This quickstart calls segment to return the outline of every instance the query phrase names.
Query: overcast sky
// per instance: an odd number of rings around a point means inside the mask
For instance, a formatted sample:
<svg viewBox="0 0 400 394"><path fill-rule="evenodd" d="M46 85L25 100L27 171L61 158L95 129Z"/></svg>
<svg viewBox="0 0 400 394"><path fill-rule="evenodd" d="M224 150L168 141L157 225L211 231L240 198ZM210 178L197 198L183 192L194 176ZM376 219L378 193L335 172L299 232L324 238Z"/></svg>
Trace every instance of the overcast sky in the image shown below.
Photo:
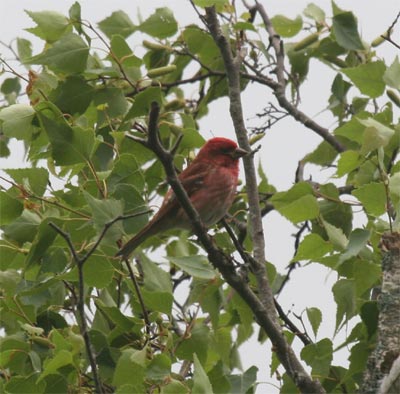
<svg viewBox="0 0 400 394"><path fill-rule="evenodd" d="M283 191L292 185L297 162L321 142L319 137L292 120L288 119L277 124L262 141L263 147L258 156L262 162L270 182ZM331 287L336 278L334 273L330 273L322 267L312 265L295 271L290 282L279 299L285 310L291 309L299 314L307 307L319 307L323 312L323 323L321 327L319 339L332 336L336 311L331 292ZM137 21L138 11L145 19L156 7L167 6L172 9L180 27L199 20L187 0L159 0L131 1L81 0L82 18L88 20L94 24L108 16L114 11L121 9L128 13L133 21ZM34 25L23 9L32 11L55 10L66 14L74 1L54 0L0 0L0 11L1 41L7 43L17 36L36 41L35 53L41 50L41 43L23 29ZM342 8L353 11L357 17L362 38L369 42L387 29L394 19L399 10L399 0L363 1L349 1L339 0L335 2ZM334 74L316 62L312 61L308 80L301 89L302 109L309 115L326 127L333 129L334 123L328 112L324 111ZM292 257L293 249L293 226L274 211L264 220L267 246L266 252L268 260L275 264L282 273ZM202 119L200 123L202 135L206 138L216 135L234 136L229 115L227 99L221 99L213 106L206 118ZM269 15L284 14L289 17L294 17L302 12L309 1L297 0L269 0L265 2ZM254 114L274 98L268 90L263 89L256 94L252 91L245 92L243 96L245 117L251 124ZM265 367L269 344L262 348L253 341L251 345L251 351L246 350L243 360L244 367L248 367L256 363L261 368L258 378L262 382L272 381L266 373ZM0 160L0 167L17 167L23 165L21 145L13 144L14 149L10 158ZM393 46L385 44L378 48L378 55L390 63L396 54ZM327 0L314 0L327 14L331 15L331 2ZM329 178L329 172L315 173L312 168L305 171L324 182ZM261 385L257 393L274 392L270 386ZM345 350L334 357L342 364L347 356ZM9 56L4 47L0 47L0 54ZM130 37L130 43L134 42L136 38Z"/></svg>

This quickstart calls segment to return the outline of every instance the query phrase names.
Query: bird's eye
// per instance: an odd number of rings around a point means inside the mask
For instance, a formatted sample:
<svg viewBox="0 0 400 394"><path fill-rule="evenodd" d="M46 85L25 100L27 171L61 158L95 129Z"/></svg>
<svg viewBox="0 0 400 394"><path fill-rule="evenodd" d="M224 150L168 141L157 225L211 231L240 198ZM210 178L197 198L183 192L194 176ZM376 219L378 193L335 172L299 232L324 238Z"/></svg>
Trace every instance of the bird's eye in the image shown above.
<svg viewBox="0 0 400 394"><path fill-rule="evenodd" d="M228 155L232 153L232 149L230 148L221 148L220 150L222 154L224 154Z"/></svg>

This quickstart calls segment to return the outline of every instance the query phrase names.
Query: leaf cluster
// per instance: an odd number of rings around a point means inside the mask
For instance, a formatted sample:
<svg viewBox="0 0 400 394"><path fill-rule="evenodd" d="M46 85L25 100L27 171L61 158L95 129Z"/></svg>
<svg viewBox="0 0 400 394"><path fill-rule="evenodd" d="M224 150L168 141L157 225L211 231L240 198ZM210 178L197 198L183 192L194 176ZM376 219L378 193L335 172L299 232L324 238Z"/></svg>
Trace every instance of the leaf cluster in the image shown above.
<svg viewBox="0 0 400 394"><path fill-rule="evenodd" d="M197 242L186 233L172 231L146 241L130 268L138 282L137 288L128 267L113 257L124 239L140 230L167 189L163 168L153 153L125 135L146 136L150 104L157 101L161 109L158 127L163 146L170 147L183 135L174 160L178 171L187 164L204 141L197 124L214 100L228 95L224 64L211 35L199 25L180 27L169 8L157 8L146 20L134 22L125 11L117 11L94 26L82 18L77 1L66 16L53 11L28 12L36 26L28 30L44 42L44 51L33 55L29 40L17 38L15 53L26 74L25 81L6 63L13 76L2 80L3 105L0 111L0 156L8 157L11 138L23 142L29 167L5 169L0 194L0 243L1 325L7 335L1 341L2 392L45 392L94 391L95 384L86 352L79 302L84 301L89 338L104 392L135 392L184 393L194 392L253 393L257 383L257 367L242 370L238 348L256 332L252 310L210 265ZM309 63L314 60L335 71L327 107L337 124L330 134L345 148L340 152L326 140L303 158L299 167L310 166L317 172L331 167L333 176L324 185L299 177L289 190L278 190L270 184L263 168L259 166L259 202L265 216L273 209L302 231L298 234L289 271L300 264L323 264L338 276L332 290L337 307L335 333L358 317L358 321L344 342L334 347L333 338L319 338L319 327L325 315L311 304L305 311L304 330L311 327L312 337L299 354L328 392L356 391L372 345L376 339L377 307L369 294L381 281L379 240L382 232L399 228L400 206L400 165L397 158L400 142L400 129L398 118L400 67L397 57L390 66L377 56L376 49L361 40L355 15L333 5L331 19L316 5L312 3L293 20L279 14L270 19L276 32L285 39L288 81L286 91L296 109L301 86L310 76ZM215 4L225 23L223 28L235 51L244 40L250 49L241 67L241 90L250 89L249 81L274 90L268 71L277 64L262 28L247 11L238 17L228 1L197 1L193 3L201 8ZM245 184L241 186L230 212L234 238L245 251L251 253L253 246L246 229L249 219ZM234 257L237 245L221 225L214 230L215 242ZM286 279L271 262L265 265L275 294L283 290ZM252 144L261 141L274 114L266 111L257 132L248 134ZM351 346L348 369L333 363L333 353L345 346ZM70 245L78 256L83 256L101 239L99 245L82 266L83 283ZM281 377L281 393L296 391L286 374ZM274 354L270 373L280 377L278 360ZM68 235L71 245L48 224L52 223ZM160 261L159 253L149 253L164 246L167 261ZM288 341L297 339L281 319ZM247 271L249 283L256 288L256 277ZM104 231L109 222L129 215L128 219L118 221ZM267 340L263 331L259 330L259 342ZM357 219L360 211L364 221L361 226ZM178 291L186 286L183 298Z"/></svg>

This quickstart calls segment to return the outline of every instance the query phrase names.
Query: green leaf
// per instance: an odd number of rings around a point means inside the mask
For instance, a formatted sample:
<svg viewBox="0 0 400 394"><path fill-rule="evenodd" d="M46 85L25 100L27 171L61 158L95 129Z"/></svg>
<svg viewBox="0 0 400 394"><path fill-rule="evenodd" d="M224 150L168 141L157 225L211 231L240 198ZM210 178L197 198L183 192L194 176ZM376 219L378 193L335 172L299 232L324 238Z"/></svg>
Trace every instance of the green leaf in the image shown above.
<svg viewBox="0 0 400 394"><path fill-rule="evenodd" d="M52 220L51 218L47 218L41 222L38 228L34 239L28 255L26 259L26 268L29 268L31 264L38 263L40 262L43 256L48 249L53 243L57 235L57 233L54 229L49 226L49 224Z"/></svg>
<svg viewBox="0 0 400 394"><path fill-rule="evenodd" d="M337 305L336 322L336 326L335 331L337 332L344 318L344 323L354 316L356 312L356 288L355 283L353 279L341 279L335 283L332 289L335 301Z"/></svg>
<svg viewBox="0 0 400 394"><path fill-rule="evenodd" d="M131 49L125 40L121 35L113 35L111 39L111 49L112 53L124 67L140 67L142 63L141 59L134 55Z"/></svg>
<svg viewBox="0 0 400 394"><path fill-rule="evenodd" d="M376 98L380 96L384 93L385 88L385 84L383 80L383 76L385 72L386 68L384 61L376 61L365 64L362 64L356 67L343 69L341 71L350 78L350 79L354 84L360 91L362 93L372 98Z"/></svg>
<svg viewBox="0 0 400 394"><path fill-rule="evenodd" d="M85 34L83 29L82 26L81 12L81 8L80 4L77 1L70 7L69 11L69 15L70 19L73 24L74 28L76 29L79 34Z"/></svg>
<svg viewBox="0 0 400 394"><path fill-rule="evenodd" d="M382 271L380 265L373 262L358 259L354 261L354 266L353 270L356 287L357 296L361 297L365 295L365 293L369 294L373 286L376 286L380 283L382 275Z"/></svg>
<svg viewBox="0 0 400 394"><path fill-rule="evenodd" d="M200 322L196 322L191 332L191 336L181 343L177 349L176 356L181 359L188 360L193 360L194 355L195 353L201 362L205 363L207 357L208 349L210 345L210 329L206 326Z"/></svg>
<svg viewBox="0 0 400 394"><path fill-rule="evenodd" d="M198 6L203 8L215 6L218 12L222 10L224 5L229 1L227 0L193 0L193 3Z"/></svg>
<svg viewBox="0 0 400 394"><path fill-rule="evenodd" d="M68 76L65 81L60 81L56 89L52 92L51 97L54 103L63 113L76 114L76 113L83 114L89 106L94 96L94 90L85 80L85 79L79 76Z"/></svg>
<svg viewBox="0 0 400 394"><path fill-rule="evenodd" d="M400 172L397 172L390 176L389 181L389 188L391 197L395 202L399 200L400 198Z"/></svg>
<svg viewBox="0 0 400 394"><path fill-rule="evenodd" d="M357 343L351 348L350 353L349 359L350 363L347 371L346 376L353 376L357 374L360 374L364 372L366 367L367 361L371 351L371 346L367 341L362 341Z"/></svg>
<svg viewBox="0 0 400 394"><path fill-rule="evenodd" d="M376 216L380 216L386 212L386 203L387 201L385 187L383 183L370 183L362 186L352 191L352 195L354 195L362 204L367 213Z"/></svg>
<svg viewBox="0 0 400 394"><path fill-rule="evenodd" d="M306 155L304 159L306 162L313 163L318 165L327 166L331 165L338 153L330 144L323 140L314 151Z"/></svg>
<svg viewBox="0 0 400 394"><path fill-rule="evenodd" d="M1 92L5 95L13 94L17 95L19 94L21 90L21 86L19 78L15 77L17 78L6 78L1 85Z"/></svg>
<svg viewBox="0 0 400 394"><path fill-rule="evenodd" d="M319 377L320 379L329 376L329 371L333 356L333 348L332 343L329 339L325 338L320 341L319 342L307 345L301 350L301 357L306 363L312 367L312 373L313 377Z"/></svg>
<svg viewBox="0 0 400 394"><path fill-rule="evenodd" d="M31 58L26 61L27 64L38 64L45 65L54 71L68 74L72 74L82 72L86 69L86 65L89 53L89 48L80 36L70 32L69 34L65 35L59 40L55 42L53 46L46 50L45 52Z"/></svg>
<svg viewBox="0 0 400 394"><path fill-rule="evenodd" d="M28 59L32 57L32 43L29 41L25 39L21 38L17 38L17 48L18 56L23 64L27 59Z"/></svg>
<svg viewBox="0 0 400 394"><path fill-rule="evenodd" d="M24 210L19 218L18 218L8 226L4 227L4 235L8 238L13 240L21 244L27 241L31 241L34 239L39 223L40 225L41 220L37 214L28 210Z"/></svg>
<svg viewBox="0 0 400 394"><path fill-rule="evenodd" d="M133 390L129 392L145 392L144 387L144 383L146 368L146 346L140 351L132 349L127 349L123 350L121 355L118 360L115 370L112 384L118 387L125 385L131 385Z"/></svg>
<svg viewBox="0 0 400 394"><path fill-rule="evenodd" d="M174 379L170 378L166 381L166 385L163 385L161 388L160 394L189 394L192 392L191 391L184 383Z"/></svg>
<svg viewBox="0 0 400 394"><path fill-rule="evenodd" d="M337 166L337 176L340 177L347 174L351 172L359 167L363 160L363 158L359 153L359 152L352 150L347 150L349 151L342 152L340 155Z"/></svg>
<svg viewBox="0 0 400 394"><path fill-rule="evenodd" d="M45 385L46 383L46 394L49 393L64 393L68 392L68 389L69 385L67 379L59 374L55 375L48 375L44 380Z"/></svg>
<svg viewBox="0 0 400 394"><path fill-rule="evenodd" d="M104 114L103 119L99 119L99 121L104 123L109 124L109 118L119 117L127 112L128 107L128 103L122 89L115 87L107 87L96 91L94 97L94 102L96 106L104 107Z"/></svg>
<svg viewBox="0 0 400 394"><path fill-rule="evenodd" d="M313 233L307 235L300 244L296 254L291 261L304 260L309 260L318 261L322 257L328 253L333 252L333 245L329 242L322 239L319 235Z"/></svg>
<svg viewBox="0 0 400 394"><path fill-rule="evenodd" d="M343 230L335 226L324 220L322 220L323 225L325 229L329 239L331 241L334 246L340 250L344 250L347 246L348 242L347 238L344 233Z"/></svg>
<svg viewBox="0 0 400 394"><path fill-rule="evenodd" d="M29 11L25 11L32 19L37 25L36 27L27 29L30 32L50 43L59 40L66 31L70 29L70 23L68 19L63 15L57 12L53 11L43 11L37 12Z"/></svg>
<svg viewBox="0 0 400 394"><path fill-rule="evenodd" d="M353 13L349 12L343 12L335 15L333 18L332 28L338 44L344 48L348 50L360 50L364 49L361 39L359 35L358 30L357 21Z"/></svg>
<svg viewBox="0 0 400 394"><path fill-rule="evenodd" d="M84 191L84 195L92 214L92 219L95 225L97 232L100 233L103 231L105 225L117 217L123 215L123 206L122 202L111 198L102 200L97 199L93 197L88 193ZM120 220L119 222L114 223L108 231L105 237L106 238L113 241L120 239L123 232L122 224Z"/></svg>
<svg viewBox="0 0 400 394"><path fill-rule="evenodd" d="M292 37L299 33L302 27L303 23L301 16L297 16L296 19L290 19L283 15L277 15L273 17L272 16L271 21L273 26L277 33L283 37Z"/></svg>
<svg viewBox="0 0 400 394"><path fill-rule="evenodd" d="M164 7L162 8L157 8L156 11L139 26L139 30L154 37L162 39L169 37L173 35L177 32L178 26L173 13L168 7Z"/></svg>
<svg viewBox="0 0 400 394"><path fill-rule="evenodd" d="M32 121L35 115L35 111L30 105L24 104L15 104L4 108L0 110L0 119L3 123L2 124L2 131L7 137L11 138L15 138L19 140L30 141L33 130Z"/></svg>
<svg viewBox="0 0 400 394"><path fill-rule="evenodd" d="M142 263L144 278L144 287L142 291L145 299L145 303L148 308L154 310L169 314L171 310L173 298L172 293L172 286L169 274L147 258L143 256Z"/></svg>
<svg viewBox="0 0 400 394"><path fill-rule="evenodd" d="M341 102L345 102L346 100L346 95L352 85L346 81L343 80L343 76L339 73L338 73L335 78L332 84L331 89L332 93L335 98Z"/></svg>
<svg viewBox="0 0 400 394"><path fill-rule="evenodd" d="M337 136L342 136L350 140L350 141L354 141L361 145L363 138L363 133L365 128L364 128L356 117L352 117L350 121L345 123L341 126L335 129L334 134Z"/></svg>
<svg viewBox="0 0 400 394"><path fill-rule="evenodd" d="M384 82L389 86L396 89L400 89L400 64L398 56L397 55L392 64L388 67L384 73L383 78Z"/></svg>
<svg viewBox="0 0 400 394"><path fill-rule="evenodd" d="M145 183L143 173L137 160L134 154L123 153L116 159L114 163L114 167L111 174L107 180L108 189L112 191L116 188L122 184L126 184L133 185L140 193L144 193Z"/></svg>
<svg viewBox="0 0 400 394"><path fill-rule="evenodd" d="M231 384L231 393L233 394L248 393L252 393L255 388L255 385L257 380L257 376L258 368L255 366L253 366L248 369L241 375L230 375L228 379Z"/></svg>
<svg viewBox="0 0 400 394"><path fill-rule="evenodd" d="M208 394L213 392L213 390L210 382L208 377L203 368L196 354L193 355L194 366L193 385L192 392L198 394Z"/></svg>
<svg viewBox="0 0 400 394"><path fill-rule="evenodd" d="M132 106L126 115L125 120L135 118L141 116L147 115L149 112L151 103L154 101L161 105L162 99L161 89L158 87L150 87L139 93L135 96L135 100Z"/></svg>
<svg viewBox="0 0 400 394"><path fill-rule="evenodd" d="M18 184L24 187L24 189L34 194L39 197L43 195L48 185L49 177L48 171L44 168L38 167L36 168L31 168L9 169L4 169L4 173L5 172Z"/></svg>
<svg viewBox="0 0 400 394"><path fill-rule="evenodd" d="M89 286L99 288L103 288L107 286L112 282L113 278L114 268L107 257L99 254L95 252L85 263L83 268L84 278L84 282Z"/></svg>
<svg viewBox="0 0 400 394"><path fill-rule="evenodd" d="M172 291L172 285L170 280L170 276L167 272L163 270L156 264L151 261L147 258L143 258L142 265L143 263L143 272L145 279L144 285L147 290L152 291L161 291L171 293Z"/></svg>
<svg viewBox="0 0 400 394"><path fill-rule="evenodd" d="M359 122L366 127L364 131L361 152L364 155L371 151L387 145L394 134L394 130L388 127L372 118L369 118L364 120L360 118Z"/></svg>
<svg viewBox="0 0 400 394"><path fill-rule="evenodd" d="M170 262L176 265L183 270L193 277L209 280L214 279L217 275L217 273L210 264L206 256L200 255L196 255L192 256L188 256L176 257L169 256L168 259Z"/></svg>
<svg viewBox="0 0 400 394"><path fill-rule="evenodd" d="M20 216L23 210L23 205L21 201L20 201L8 192L0 192L0 224L1 226L12 223L16 218Z"/></svg>
<svg viewBox="0 0 400 394"><path fill-rule="evenodd" d="M319 201L320 208L320 212L323 219L336 227L342 230L343 234L347 236L350 234L352 227L352 222L353 216L352 209L351 205L340 201L321 200L323 201ZM338 197L332 197L336 199Z"/></svg>
<svg viewBox="0 0 400 394"><path fill-rule="evenodd" d="M182 35L188 48L191 53L196 54L203 63L207 64L214 65L217 60L220 56L219 50L211 36L207 33L196 26L189 26L183 31Z"/></svg>
<svg viewBox="0 0 400 394"><path fill-rule="evenodd" d="M73 362L72 353L66 350L60 350L60 351L56 353L54 357L44 364L44 368L42 373L37 381L37 383L39 383L48 375L57 373L59 369L65 366L69 365L73 365Z"/></svg>
<svg viewBox="0 0 400 394"><path fill-rule="evenodd" d="M233 28L237 31L246 30L255 31L255 32L257 31L253 23L240 21L235 23L234 22Z"/></svg>
<svg viewBox="0 0 400 394"><path fill-rule="evenodd" d="M112 322L119 328L124 331L128 331L132 332L135 325L133 319L126 316L115 306L106 306L104 302L99 299L95 301L97 309L106 315L108 319Z"/></svg>
<svg viewBox="0 0 400 394"><path fill-rule="evenodd" d="M225 366L220 359L207 374L213 389L213 393L231 393L231 386L225 373Z"/></svg>
<svg viewBox="0 0 400 394"><path fill-rule="evenodd" d="M325 20L325 13L320 7L313 3L309 3L303 12L305 16L307 16L313 19L317 22L322 24Z"/></svg>
<svg viewBox="0 0 400 394"><path fill-rule="evenodd" d="M322 321L322 314L320 310L317 308L313 307L311 308L306 308L306 310L307 316L313 330L315 336L317 336L317 333L319 328Z"/></svg>
<svg viewBox="0 0 400 394"><path fill-rule="evenodd" d="M93 129L84 129L78 126L71 127L62 119L56 121L47 117L40 113L39 117L43 128L47 134L51 144L51 153L56 165L66 166L81 163L86 163L91 157L96 145L94 133Z"/></svg>
<svg viewBox="0 0 400 394"><path fill-rule="evenodd" d="M154 380L158 382L161 382L170 375L171 371L171 358L165 354L156 354L152 360L147 368L146 374L146 378Z"/></svg>
<svg viewBox="0 0 400 394"><path fill-rule="evenodd" d="M339 263L342 263L352 257L356 256L363 250L367 243L369 239L371 234L369 230L355 229L350 235L348 244L344 253L339 257Z"/></svg>
<svg viewBox="0 0 400 394"><path fill-rule="evenodd" d="M371 338L376 332L378 327L379 311L377 303L377 301L367 301L362 305L360 313L360 316L363 322L367 328L368 336L368 338Z"/></svg>
<svg viewBox="0 0 400 394"><path fill-rule="evenodd" d="M14 376L9 380L5 386L5 392L12 394L18 394L22 393L27 394L34 394L45 393L46 386L45 382L38 380L39 374L35 373L28 376Z"/></svg>
<svg viewBox="0 0 400 394"><path fill-rule="evenodd" d="M238 336L237 341L239 345L249 338L253 331L252 327L253 323L253 312L240 296L235 292L232 298L232 304L235 309L239 315L240 319L240 323L238 326Z"/></svg>
<svg viewBox="0 0 400 394"><path fill-rule="evenodd" d="M125 38L131 34L137 29L127 14L123 10L114 12L108 17L98 23L100 30L109 38L116 34L120 35Z"/></svg>
<svg viewBox="0 0 400 394"><path fill-rule="evenodd" d="M312 187L307 182L302 182L296 184L286 192L277 192L270 200L278 212L294 223L297 223L302 221L316 218L319 214L319 208L317 200L313 195Z"/></svg>

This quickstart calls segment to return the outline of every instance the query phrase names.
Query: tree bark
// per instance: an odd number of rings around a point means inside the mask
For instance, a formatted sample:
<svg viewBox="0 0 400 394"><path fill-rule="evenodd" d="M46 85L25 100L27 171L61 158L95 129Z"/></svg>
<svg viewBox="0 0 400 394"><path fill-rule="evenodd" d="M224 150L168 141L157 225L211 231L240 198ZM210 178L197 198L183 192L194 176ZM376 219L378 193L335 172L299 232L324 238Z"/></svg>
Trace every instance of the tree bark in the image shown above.
<svg viewBox="0 0 400 394"><path fill-rule="evenodd" d="M360 393L367 394L396 394L400 393L400 233L396 233L387 234L382 237L382 247L386 252L382 261L382 285L381 292L378 298L379 316L377 342L376 347L369 358Z"/></svg>

